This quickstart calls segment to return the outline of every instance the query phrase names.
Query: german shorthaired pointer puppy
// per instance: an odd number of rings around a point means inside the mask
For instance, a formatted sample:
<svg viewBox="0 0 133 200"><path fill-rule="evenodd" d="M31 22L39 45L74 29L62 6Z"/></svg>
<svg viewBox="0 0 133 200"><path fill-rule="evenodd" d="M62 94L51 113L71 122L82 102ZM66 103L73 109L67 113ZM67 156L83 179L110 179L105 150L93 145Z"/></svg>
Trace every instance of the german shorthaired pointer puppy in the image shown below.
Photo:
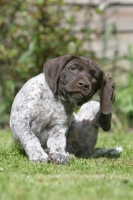
<svg viewBox="0 0 133 200"><path fill-rule="evenodd" d="M91 103L88 108L88 116L90 116L90 121L94 119L95 129L92 124L87 128L91 134L95 136L92 141L90 140L88 144L94 146L97 138L97 126L100 126L103 130L108 131L110 128L111 123L112 103L114 99L114 94L112 84L101 69L91 60L83 57L74 56L70 54L68 54L47 61L44 66L44 72L26 82L15 98L12 107L10 121L10 125L13 135L14 140L23 147L30 160L40 162L53 160L52 161L57 164L69 162L69 154L66 150L71 153L75 153L70 146L70 142L69 138L71 134L68 134L68 144L66 148L66 139L68 131L73 132L68 128L73 126L73 120L72 119L74 110L77 106L81 106L90 100L97 91L99 91L100 101L100 108L99 108L93 104L92 108L90 111ZM74 139L71 146L75 149L79 149L76 153L81 153L83 150L83 154L91 154L93 148L86 147L82 150L82 144L76 143ZM50 149L48 154L44 151L45 148ZM82 135L82 127L81 129L80 135ZM88 140L85 137L84 140Z"/></svg>

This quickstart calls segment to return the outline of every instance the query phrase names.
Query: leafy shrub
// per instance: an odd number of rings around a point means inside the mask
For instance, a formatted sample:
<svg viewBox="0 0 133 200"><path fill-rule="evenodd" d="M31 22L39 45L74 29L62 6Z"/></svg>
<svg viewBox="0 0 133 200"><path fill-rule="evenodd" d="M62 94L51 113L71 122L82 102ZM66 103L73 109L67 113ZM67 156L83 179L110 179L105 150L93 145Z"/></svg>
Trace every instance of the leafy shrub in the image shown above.
<svg viewBox="0 0 133 200"><path fill-rule="evenodd" d="M48 59L69 53L87 56L98 59L97 55L93 52L84 50L85 45L85 41L90 41L91 35L97 34L97 30L91 28L87 26L80 30L83 37L76 35L73 28L76 24L76 20L73 14L74 8L77 12L81 9L80 5L67 11L69 12L64 11L64 5L63 0L38 0L34 1L30 0L5 0L0 0L0 6L1 10L0 15L0 67L0 126L3 127L8 124L11 105L15 95L26 81L30 78L42 72L44 62ZM116 100L114 104L114 113L115 111L114 120L114 130L117 126L119 131L126 119L129 123L129 126L133 126L133 74L133 45L131 45L129 49L129 53L126 59L130 62L131 66L130 70L125 75L125 82L119 86L117 78L116 78ZM106 26L104 35L103 48L103 59L101 63L101 67L106 65L105 70L116 76L120 76L121 66L115 66L107 67L108 58L106 61L106 51L108 47L108 43L112 34L113 34L117 40L117 31L114 23L111 23ZM96 13L100 15L104 13L104 10L107 5L107 2L103 2L101 7L95 9ZM109 62L116 63L118 56L115 51L113 60L109 60Z"/></svg>
<svg viewBox="0 0 133 200"><path fill-rule="evenodd" d="M2 124L9 121L9 115L12 102L15 95L24 83L31 77L41 72L42 72L44 63L47 59L70 53L85 55L85 51L81 50L82 48L82 39L80 39L72 32L71 27L75 23L73 15L68 15L66 18L65 12L62 11L63 5L63 0L38 0L34 1L30 0L21 0L3 1L1 0L0 3L1 10L0 15L0 27L1 31L0 36L1 41L0 46L0 110L0 124Z"/></svg>
<svg viewBox="0 0 133 200"><path fill-rule="evenodd" d="M127 121L128 122L128 126L133 128L133 45L130 45L129 48L128 56L126 56L126 58L129 62L130 64L130 68L125 75L125 80L122 84L121 82L121 86L118 87L116 92L117 96L115 104L116 111L117 111L120 118L121 119L123 119L123 121Z"/></svg>

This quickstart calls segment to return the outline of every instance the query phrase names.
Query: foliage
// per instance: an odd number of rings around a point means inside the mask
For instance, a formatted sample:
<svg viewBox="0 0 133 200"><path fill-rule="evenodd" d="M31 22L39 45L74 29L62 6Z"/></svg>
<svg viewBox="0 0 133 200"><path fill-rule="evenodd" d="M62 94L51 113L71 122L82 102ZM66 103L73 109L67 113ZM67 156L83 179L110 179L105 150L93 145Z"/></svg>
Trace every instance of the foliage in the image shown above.
<svg viewBox="0 0 133 200"><path fill-rule="evenodd" d="M96 159L92 158L86 159L79 159L71 156L71 161L69 165L55 165L51 163L40 163L29 162L27 158L24 153L24 151L15 145L11 138L11 131L0 131L0 137L1 138L0 149L0 199L9 200L26 200L33 199L31 200L55 199L53 200L60 199L66 200L67 199L73 200L74 199L80 200L81 199L85 200L89 199L98 200L96 199L109 200L117 200L121 199L124 200L128 200L132 199L133 193L132 186L133 188L133 162L132 157L133 151L132 138L132 134L123 134L125 133L113 134L115 133L110 134L100 133L98 142L97 147L101 148L105 147L105 148L109 147L122 146L124 150L119 158L114 158L100 157Z"/></svg>
<svg viewBox="0 0 133 200"><path fill-rule="evenodd" d="M117 96L115 104L116 110L120 112L119 115L123 115L128 118L127 119L129 127L133 127L133 45L130 45L129 48L129 52L127 57L126 55L126 59L129 61L130 65L130 68L125 75L125 80L119 87L116 92L117 92Z"/></svg>
<svg viewBox="0 0 133 200"><path fill-rule="evenodd" d="M93 38L98 36L99 31L97 29L90 27L86 24L77 33L75 29L76 21L76 17L74 14L82 9L82 5L73 6L69 7L64 5L63 0L35 0L37 1L29 0L0 0L0 6L1 10L0 15L0 70L0 127L5 127L5 125L9 123L9 118L12 102L16 94L25 82L30 78L42 72L44 62L48 59L69 53L91 57L100 63L104 71L109 72L114 78L116 85L116 100L114 104L114 110L113 129L118 128L119 131L122 128L123 124L128 122L129 127L133 127L133 94L133 78L132 80L133 72L133 45L130 45L129 49L129 53L124 59L126 58L130 64L130 68L124 75L124 82L122 82L121 74L123 73L121 67L117 63L118 60L124 58L119 57L119 51L114 52L113 58L109 59L106 56L110 40L112 36L117 42L117 31L114 23L105 24L103 38L103 44L102 55L103 59L100 60L94 51L85 50ZM108 2L102 1L95 9L96 15L104 15L105 10L108 6ZM91 12L91 8L88 12L90 18L94 16ZM89 6L85 8L89 10ZM117 77L120 77L119 82ZM108 65L109 62L111 66Z"/></svg>
<svg viewBox="0 0 133 200"><path fill-rule="evenodd" d="M8 122L9 115L12 102L15 95L24 83L31 77L43 71L43 64L47 59L70 53L82 55L86 55L84 50L82 48L82 39L79 39L74 33L71 28L75 22L72 12L68 15L63 11L63 0L38 0L34 1L30 0L18 0L6 1L0 0L0 5L1 9L0 16L0 27L1 31L0 36L1 43L0 44L0 102L1 105L0 110L0 124L6 121Z"/></svg>

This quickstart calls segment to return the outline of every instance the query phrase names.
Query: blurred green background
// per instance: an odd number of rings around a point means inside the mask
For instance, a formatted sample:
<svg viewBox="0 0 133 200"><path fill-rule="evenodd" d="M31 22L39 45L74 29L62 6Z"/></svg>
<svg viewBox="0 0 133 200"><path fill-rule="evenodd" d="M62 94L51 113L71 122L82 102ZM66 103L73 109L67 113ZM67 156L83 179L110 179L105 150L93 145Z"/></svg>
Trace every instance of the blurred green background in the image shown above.
<svg viewBox="0 0 133 200"><path fill-rule="evenodd" d="M25 82L30 78L42 72L44 62L48 59L69 53L72 53L76 55L80 55L91 58L96 61L101 68L112 76L115 82L115 86L116 100L114 104L114 111L112 123L112 131L116 132L125 131L125 133L133 131L133 44L128 45L128 53L121 55L119 52L118 45L113 49L113 55L109 56L107 54L108 48L111 48L108 45L112 38L118 44L118 32L116 24L109 21L109 19L105 24L106 15L106 11L110 5L105 0L100 4L96 5L92 3L84 4L83 2L75 3L75 1L69 2L61 0L35 0L37 1L29 0L0 0L0 128L4 128L8 127L11 107L14 98L16 94ZM102 47L99 52L95 51L92 47L92 41L95 37L95 44L99 43L97 41L98 37ZM94 16L99 17L100 22L94 21L95 26L90 24L94 20ZM102 29L97 28L99 23L102 23ZM84 15L80 16L80 12L84 9ZM127 65L123 66L122 62L124 63L126 61Z"/></svg>

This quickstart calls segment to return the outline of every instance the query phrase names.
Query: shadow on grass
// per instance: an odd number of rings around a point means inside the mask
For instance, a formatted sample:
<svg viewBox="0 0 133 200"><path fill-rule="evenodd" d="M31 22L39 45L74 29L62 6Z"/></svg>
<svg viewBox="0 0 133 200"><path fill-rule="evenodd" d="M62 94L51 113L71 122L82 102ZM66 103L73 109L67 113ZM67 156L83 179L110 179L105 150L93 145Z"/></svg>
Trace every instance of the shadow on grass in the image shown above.
<svg viewBox="0 0 133 200"><path fill-rule="evenodd" d="M20 146L18 145L14 142L12 144L12 150L17 152L19 154L27 157L25 150Z"/></svg>

